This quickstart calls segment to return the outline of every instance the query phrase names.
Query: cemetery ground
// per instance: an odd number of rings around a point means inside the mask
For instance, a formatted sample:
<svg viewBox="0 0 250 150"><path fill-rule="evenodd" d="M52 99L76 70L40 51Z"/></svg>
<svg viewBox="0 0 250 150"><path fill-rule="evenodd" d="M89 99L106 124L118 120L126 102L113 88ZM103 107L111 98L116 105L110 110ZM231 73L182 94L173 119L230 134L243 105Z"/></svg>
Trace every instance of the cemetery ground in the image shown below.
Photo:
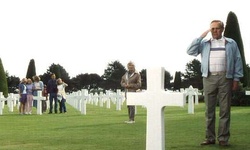
<svg viewBox="0 0 250 150"><path fill-rule="evenodd" d="M4 109L4 113L0 117L0 150L70 150L141 150L145 150L146 144L146 109L137 105L136 124L125 124L124 121L128 119L126 105L124 104L121 111L115 110L115 105L111 105L111 109L88 104L87 107L87 114L83 115L78 111L69 105L67 105L68 112L65 114L51 114L45 113L42 115L37 115L35 109L33 108L33 115L19 115L17 110L15 107L14 112L8 112L8 108ZM184 108L180 107L165 107L165 141L166 149L171 150L215 150L219 149L238 150L249 150L250 146L249 142L250 132L249 122L250 122L250 107L232 107L231 131L230 146L225 148L221 147L217 144L209 146L200 146L200 142L202 142L204 138L205 128L204 111L205 107L203 102L198 105L195 105L195 114L188 114L187 105ZM217 106L217 117L219 112ZM217 127L218 125L218 116L217 118Z"/></svg>

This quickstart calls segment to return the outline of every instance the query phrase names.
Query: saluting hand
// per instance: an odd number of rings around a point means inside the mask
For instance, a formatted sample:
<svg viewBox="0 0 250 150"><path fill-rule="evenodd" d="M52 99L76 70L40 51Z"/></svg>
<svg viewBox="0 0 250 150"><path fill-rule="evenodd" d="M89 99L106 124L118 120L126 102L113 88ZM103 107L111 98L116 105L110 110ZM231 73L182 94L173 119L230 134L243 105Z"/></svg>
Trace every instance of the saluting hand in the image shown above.
<svg viewBox="0 0 250 150"><path fill-rule="evenodd" d="M199 37L204 38L207 36L207 35L211 30L212 29L209 29L207 30Z"/></svg>

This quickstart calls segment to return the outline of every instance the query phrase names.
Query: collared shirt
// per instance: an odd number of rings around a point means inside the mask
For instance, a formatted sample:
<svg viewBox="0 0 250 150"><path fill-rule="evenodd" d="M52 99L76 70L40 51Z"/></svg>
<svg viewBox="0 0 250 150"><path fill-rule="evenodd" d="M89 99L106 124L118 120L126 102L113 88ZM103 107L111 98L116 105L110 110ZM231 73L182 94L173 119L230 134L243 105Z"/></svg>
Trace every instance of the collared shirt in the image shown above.
<svg viewBox="0 0 250 150"><path fill-rule="evenodd" d="M226 59L225 42L225 38L223 37L220 39L211 39L211 47L210 51L209 66L209 71L212 72L225 72L226 70Z"/></svg>

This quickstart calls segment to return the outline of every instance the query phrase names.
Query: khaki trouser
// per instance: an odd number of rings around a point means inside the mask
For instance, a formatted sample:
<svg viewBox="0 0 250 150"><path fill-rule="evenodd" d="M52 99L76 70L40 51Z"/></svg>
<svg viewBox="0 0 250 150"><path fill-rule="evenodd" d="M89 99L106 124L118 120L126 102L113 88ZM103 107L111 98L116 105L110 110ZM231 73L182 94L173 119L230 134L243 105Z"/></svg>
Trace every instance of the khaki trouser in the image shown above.
<svg viewBox="0 0 250 150"><path fill-rule="evenodd" d="M219 103L219 122L218 135L217 137L218 141L228 141L230 136L230 114L231 100L232 94L231 96L232 90L232 79L226 79L225 75L210 75L206 78L203 78L204 91L205 97L206 110L205 114L206 120L206 139L211 140L215 140L216 138L215 130L216 114L216 107L218 101Z"/></svg>

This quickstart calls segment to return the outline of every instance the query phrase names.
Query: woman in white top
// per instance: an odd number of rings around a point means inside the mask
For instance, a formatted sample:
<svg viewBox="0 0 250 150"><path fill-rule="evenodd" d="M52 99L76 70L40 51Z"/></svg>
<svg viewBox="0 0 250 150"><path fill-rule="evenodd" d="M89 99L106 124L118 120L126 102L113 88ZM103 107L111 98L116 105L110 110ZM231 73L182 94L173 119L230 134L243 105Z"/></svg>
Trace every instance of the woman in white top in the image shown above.
<svg viewBox="0 0 250 150"><path fill-rule="evenodd" d="M65 87L69 85L65 83L64 83L61 78L58 78L57 81L57 90L58 88L57 98L60 105L59 106L60 113L64 113L68 112L66 110L66 106L65 104L66 100L66 96Z"/></svg>

